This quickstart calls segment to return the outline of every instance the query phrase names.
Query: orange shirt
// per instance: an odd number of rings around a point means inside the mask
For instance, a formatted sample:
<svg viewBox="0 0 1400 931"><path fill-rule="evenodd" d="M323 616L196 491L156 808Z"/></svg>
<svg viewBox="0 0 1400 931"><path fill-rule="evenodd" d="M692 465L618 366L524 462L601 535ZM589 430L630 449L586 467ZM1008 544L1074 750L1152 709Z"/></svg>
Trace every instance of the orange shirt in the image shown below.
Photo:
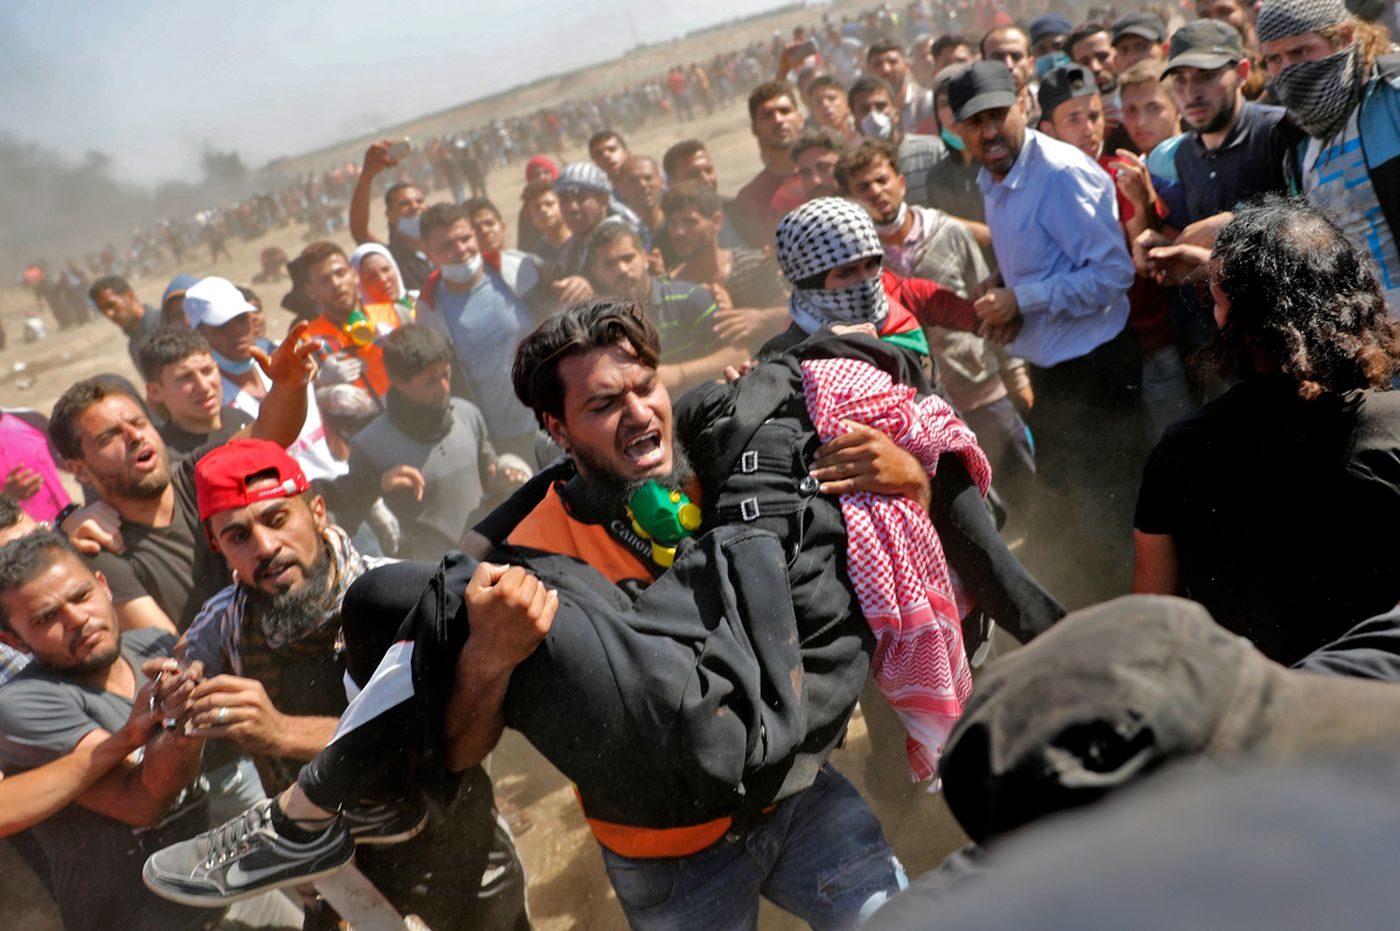
<svg viewBox="0 0 1400 931"><path fill-rule="evenodd" d="M544 498L507 538L508 544L574 557L586 562L615 584L628 579L651 581L653 577L649 569L600 525L584 523L570 516L555 486L551 486ZM725 817L698 824L665 828L648 828L605 821L587 816L586 800L578 795L587 822L599 843L620 855L635 858L677 857L693 854L715 843L731 829L733 819Z"/></svg>
<svg viewBox="0 0 1400 931"><path fill-rule="evenodd" d="M311 321L305 336L323 340L329 350L334 352L351 351L365 363L364 375L354 383L363 388L367 388L381 399L389 389L389 379L383 363L382 351L377 341L399 326L399 318L393 304L387 303L361 305L361 308L376 331L375 341L361 347L355 346L341 327L322 314Z"/></svg>

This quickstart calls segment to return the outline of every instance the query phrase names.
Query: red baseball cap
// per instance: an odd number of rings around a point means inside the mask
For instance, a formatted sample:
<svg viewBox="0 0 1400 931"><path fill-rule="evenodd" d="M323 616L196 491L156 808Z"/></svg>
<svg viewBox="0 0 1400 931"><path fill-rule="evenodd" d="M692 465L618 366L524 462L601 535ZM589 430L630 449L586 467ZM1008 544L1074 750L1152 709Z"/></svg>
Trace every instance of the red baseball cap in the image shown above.
<svg viewBox="0 0 1400 931"><path fill-rule="evenodd" d="M277 444L267 440L247 438L232 440L208 453L198 461L194 472L199 517L202 522L221 512L244 507L257 502L301 494L309 489L309 484L301 467L287 451ZM253 490L247 489L248 480L254 476L268 477L266 473L274 473L278 483L265 485Z"/></svg>

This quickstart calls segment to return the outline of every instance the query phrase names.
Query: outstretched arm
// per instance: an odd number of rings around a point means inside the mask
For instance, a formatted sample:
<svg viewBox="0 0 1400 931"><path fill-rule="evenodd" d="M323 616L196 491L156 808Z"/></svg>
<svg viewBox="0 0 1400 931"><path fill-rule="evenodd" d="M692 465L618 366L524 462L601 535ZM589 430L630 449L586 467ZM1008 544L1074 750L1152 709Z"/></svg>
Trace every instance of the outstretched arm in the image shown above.
<svg viewBox="0 0 1400 931"><path fill-rule="evenodd" d="M258 417L251 427L251 436L272 441L284 447L291 445L300 436L308 408L307 388L317 375L317 364L314 357L317 342L300 340L309 326L309 321L300 321L291 328L282 343L269 355L257 347L251 349L252 356L273 383L259 409Z"/></svg>

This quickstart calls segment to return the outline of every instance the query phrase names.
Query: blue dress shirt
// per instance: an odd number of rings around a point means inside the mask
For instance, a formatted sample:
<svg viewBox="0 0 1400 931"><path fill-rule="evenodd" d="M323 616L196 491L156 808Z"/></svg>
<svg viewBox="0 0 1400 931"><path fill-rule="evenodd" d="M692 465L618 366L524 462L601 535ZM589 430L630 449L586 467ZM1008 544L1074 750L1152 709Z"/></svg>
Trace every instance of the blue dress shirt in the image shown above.
<svg viewBox="0 0 1400 931"><path fill-rule="evenodd" d="M1134 280L1134 268L1117 215L1115 185L1108 172L1078 149L1027 128L1023 147L1007 177L997 182L984 167L978 174L997 261L1007 286L1014 291L1024 323L1018 337L1005 347L1007 353L1044 368L1085 355L1120 334L1128 320L1128 290Z"/></svg>

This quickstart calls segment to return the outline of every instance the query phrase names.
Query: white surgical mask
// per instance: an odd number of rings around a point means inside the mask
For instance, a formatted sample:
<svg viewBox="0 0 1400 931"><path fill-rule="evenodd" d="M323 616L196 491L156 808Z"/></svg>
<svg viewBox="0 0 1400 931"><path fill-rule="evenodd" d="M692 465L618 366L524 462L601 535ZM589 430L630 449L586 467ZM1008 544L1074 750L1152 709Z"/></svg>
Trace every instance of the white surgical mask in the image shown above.
<svg viewBox="0 0 1400 931"><path fill-rule="evenodd" d="M401 235L411 239L417 239L421 238L420 216L401 217L397 222L397 228Z"/></svg>
<svg viewBox="0 0 1400 931"><path fill-rule="evenodd" d="M444 280L456 284L465 284L471 282L481 272L483 265L483 259L479 253L467 261L456 263L446 264L439 266Z"/></svg>
<svg viewBox="0 0 1400 931"><path fill-rule="evenodd" d="M890 141L892 137L894 124L891 116L884 112L871 109L860 121L860 129L863 135L868 138L881 141Z"/></svg>

